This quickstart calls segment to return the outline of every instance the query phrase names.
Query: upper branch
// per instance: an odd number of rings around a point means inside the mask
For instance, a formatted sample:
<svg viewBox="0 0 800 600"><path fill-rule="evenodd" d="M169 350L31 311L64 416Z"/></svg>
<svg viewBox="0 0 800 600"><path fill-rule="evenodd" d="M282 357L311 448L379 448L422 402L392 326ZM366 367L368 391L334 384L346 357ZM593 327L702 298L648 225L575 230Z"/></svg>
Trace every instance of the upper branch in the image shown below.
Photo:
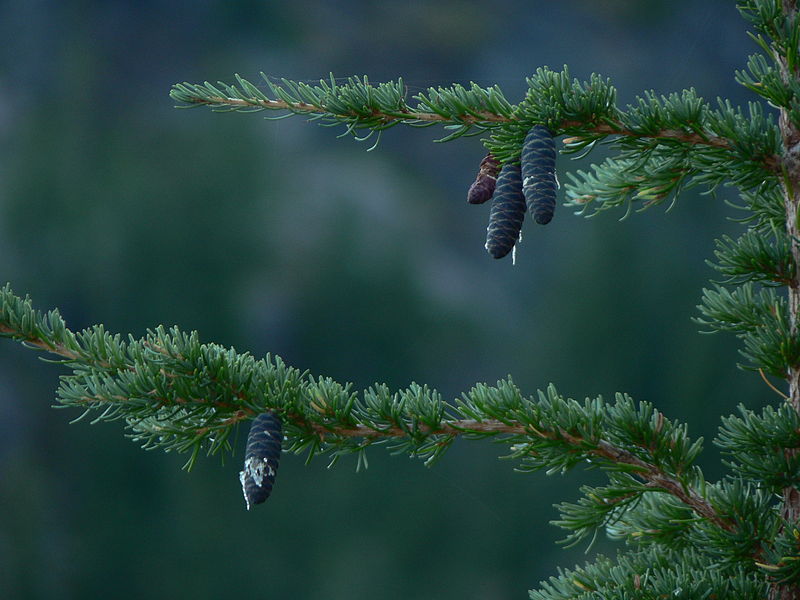
<svg viewBox="0 0 800 600"><path fill-rule="evenodd" d="M528 80L526 97L516 105L507 101L498 86L485 88L477 85L430 88L413 96L410 104L402 80L373 85L366 79L349 78L342 84L333 79L314 85L282 79L278 84L261 74L271 96L237 75L237 85L184 83L173 86L171 97L186 107L209 106L216 110L286 111L286 115L302 114L326 124L340 124L359 141L399 124L414 126L442 125L448 132L439 142L484 132L490 134L481 141L501 164L519 160L524 137L534 125L543 125L555 135L567 135L562 153L575 154L590 151L599 142L609 140L619 154L594 167L594 173L568 173L565 187L567 203L577 206L580 211L599 210L641 202L644 209L677 195L686 186L701 184L710 189L731 181L743 190L763 189L765 183L775 184L781 171L780 138L777 128L759 104L750 104L748 112L722 101L715 110L691 89L661 97L649 91L623 110L616 106L616 90L610 82L594 74L586 83L571 79L566 68L558 73L542 67Z"/></svg>
<svg viewBox="0 0 800 600"><path fill-rule="evenodd" d="M260 108L270 110L287 110L293 113L308 114L328 114L345 119L350 118L356 118L362 116L352 111L335 113L326 106L318 106L302 102L288 102L283 100L250 98L238 98L200 95L195 92L187 91L183 93L178 93L179 86L184 88L188 84L177 84L171 94L173 98L191 105L206 105L217 108L223 107L240 108ZM398 120L402 122L426 122L453 123L453 119L443 115L429 112L417 112L404 109L398 112L387 113L373 112L372 116L386 122ZM511 123L515 120L506 116L478 110L475 114L463 114L459 120L475 124L480 123Z"/></svg>
<svg viewBox="0 0 800 600"><path fill-rule="evenodd" d="M472 125L487 129L500 125L527 125L527 117L509 109L510 105L502 103L499 110L493 111L486 100L488 96L480 93L486 91L473 84L471 96L458 84L451 89L430 89L429 96L417 95L421 106L436 106L437 111L413 109L406 105L404 96L394 97L388 107L377 102L366 111L363 103L356 107L341 101L346 92L352 91L346 86L325 86L325 94L310 95L310 87L290 82L295 90L306 91L298 97L288 95L285 89L270 83L270 87L285 98L268 98L250 83L237 76L240 88L219 83L229 94L221 94L218 88L210 84L176 84L170 93L172 98L191 107L205 105L216 109L245 110L249 109L283 110L296 114L315 114L342 121L363 121L366 126L372 126L377 122L384 124L395 122L408 124L423 123L450 125ZM566 116L559 122L550 121L549 125L557 132L579 132L585 134L613 135L678 141L686 144L726 149L733 146L728 139L712 134L665 128L647 132L627 127L625 120L596 115L590 121L570 119ZM349 86L359 86L369 90L381 90L351 78ZM477 105L469 105L471 100L477 100ZM442 102L441 107L433 102Z"/></svg>

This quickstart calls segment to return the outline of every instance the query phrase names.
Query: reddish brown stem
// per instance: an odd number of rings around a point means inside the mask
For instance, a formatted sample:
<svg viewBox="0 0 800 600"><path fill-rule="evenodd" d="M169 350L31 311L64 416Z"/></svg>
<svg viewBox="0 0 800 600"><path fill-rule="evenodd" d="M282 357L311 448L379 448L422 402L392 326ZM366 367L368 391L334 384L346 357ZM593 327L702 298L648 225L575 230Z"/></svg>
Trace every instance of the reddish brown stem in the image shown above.
<svg viewBox="0 0 800 600"><path fill-rule="evenodd" d="M695 145L729 149L731 145L727 139L715 136L709 136L677 130L665 129L646 135L626 129L622 123L604 123L591 126L579 121L563 121L562 127L580 127L589 132L600 134L675 140ZM197 97L187 101L194 104L252 107L258 107L274 110L289 110L302 113L323 113L330 112L325 108L306 103L289 103L282 100L263 100L255 98L246 99L223 97L211 97L205 98ZM374 114L385 122L398 121L452 122L451 118L435 113L403 110L393 114ZM489 123L513 123L516 119L484 111L459 116L460 121L468 124ZM780 161L778 156L766 156L761 159L769 170L774 171L778 169ZM356 117L356 114L340 116Z"/></svg>
<svg viewBox="0 0 800 600"><path fill-rule="evenodd" d="M52 344L41 339L21 335L20 333L4 324L0 324L0 334L8 335L15 339L20 341L27 345L58 355L69 360L79 360L84 358L77 353L68 349L62 345ZM111 365L101 365L108 368Z"/></svg>

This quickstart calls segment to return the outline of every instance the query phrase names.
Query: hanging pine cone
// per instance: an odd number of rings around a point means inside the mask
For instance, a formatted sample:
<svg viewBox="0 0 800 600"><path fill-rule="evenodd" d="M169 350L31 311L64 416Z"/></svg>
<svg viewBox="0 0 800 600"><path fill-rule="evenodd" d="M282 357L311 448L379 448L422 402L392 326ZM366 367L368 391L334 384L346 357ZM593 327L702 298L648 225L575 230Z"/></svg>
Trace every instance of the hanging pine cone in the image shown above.
<svg viewBox="0 0 800 600"><path fill-rule="evenodd" d="M526 209L525 200L522 191L522 183L520 166L515 164L504 164L501 169L493 196L487 233L486 249L493 258L498 259L507 255L518 241Z"/></svg>
<svg viewBox="0 0 800 600"><path fill-rule="evenodd" d="M480 165L479 172L475 180L469 189L467 199L469 204L482 204L489 200L492 196L495 190L497 176L501 165L490 152L483 159Z"/></svg>
<svg viewBox="0 0 800 600"><path fill-rule="evenodd" d="M521 155L521 171L524 196L530 211L536 223L544 225L550 222L553 216L555 208L557 184L555 170L555 144L551 132L545 127L541 125L535 125L528 133L524 142Z"/></svg>
<svg viewBox="0 0 800 600"><path fill-rule="evenodd" d="M281 449L283 439L281 419L272 412L266 412L256 416L252 423L247 441L244 468L240 473L240 480L248 511L252 505L263 503L270 496L279 464Z"/></svg>

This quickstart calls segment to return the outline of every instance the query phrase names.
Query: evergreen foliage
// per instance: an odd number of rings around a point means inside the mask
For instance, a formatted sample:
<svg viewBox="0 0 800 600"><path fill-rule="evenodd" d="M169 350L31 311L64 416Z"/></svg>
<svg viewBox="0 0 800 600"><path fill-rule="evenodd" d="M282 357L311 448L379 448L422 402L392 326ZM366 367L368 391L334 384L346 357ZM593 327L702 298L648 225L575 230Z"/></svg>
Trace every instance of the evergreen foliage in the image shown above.
<svg viewBox="0 0 800 600"><path fill-rule="evenodd" d="M617 107L615 87L598 74L582 82L542 66L529 78L526 96L515 106L497 86L459 85L430 88L409 98L402 80L374 85L365 78L323 80L317 85L263 76L263 88L236 75L236 84L176 84L170 95L185 107L207 106L218 111L281 111L278 118L300 114L363 141L396 125L444 126L443 143L468 135L485 134L484 146L501 165L518 164L526 135L535 126L565 137L562 154L587 154L603 142L612 155L589 170L567 173L566 202L586 216L610 209L641 210L676 199L690 185L712 193L721 185L734 186L740 194L743 234L718 240L714 264L723 280L703 291L697 320L707 332L729 332L741 338L742 366L789 381L789 396L758 412L741 407L735 416L724 417L715 443L723 451L730 474L718 482L707 481L695 463L703 442L689 438L686 425L672 421L650 404L619 393L611 403L599 397L578 401L561 396L553 385L527 396L509 378L494 385L478 384L450 402L423 384L395 391L380 383L362 391L291 367L275 356L260 358L200 341L197 334L159 326L140 339L109 334L101 325L73 333L55 310L43 314L7 286L0 291L0 334L51 354L71 372L63 376L57 395L58 406L78 409L93 422L123 419L130 437L144 447L188 453L187 468L203 453L214 454L230 451L229 437L237 424L271 412L283 421L286 451L329 456L332 465L345 455L356 454L358 466L366 466L366 450L375 444L435 463L458 437L495 440L507 446L506 456L522 471L564 472L580 465L603 470L608 484L582 488L579 500L560 504L557 525L567 531L565 543L578 543L602 531L627 543L615 559L599 557L586 566L561 571L530 594L533 600L624 598L789 598L800 592L800 493L800 365L797 195L800 191L800 168L796 159L800 134L800 20L795 1L749 0L738 5L763 53L752 56L735 79L780 112L778 123L760 101L736 108L724 99L711 105L690 89L661 97L647 90L629 107Z"/></svg>

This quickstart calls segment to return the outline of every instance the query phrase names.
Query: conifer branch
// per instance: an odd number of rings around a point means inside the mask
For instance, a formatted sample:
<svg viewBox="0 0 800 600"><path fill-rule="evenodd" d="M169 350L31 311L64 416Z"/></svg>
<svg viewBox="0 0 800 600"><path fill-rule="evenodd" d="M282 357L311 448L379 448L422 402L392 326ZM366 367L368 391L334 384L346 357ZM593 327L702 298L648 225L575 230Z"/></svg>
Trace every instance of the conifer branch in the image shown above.
<svg viewBox="0 0 800 600"><path fill-rule="evenodd" d="M317 106L302 102L287 102L282 100L250 98L246 99L217 96L202 96L188 90L191 83L176 84L172 94L173 98L178 99L190 105L206 105L216 108L224 107L237 108L259 108L269 110L284 110L300 114L331 114L341 118L351 118L361 116L354 112L344 112L334 113L326 106ZM453 124L453 119L438 113L414 111L405 108L399 111L390 113L382 113L376 110L372 112L371 116L384 122L396 121L407 122L427 122ZM505 116L484 111L478 111L474 114L464 114L459 119L465 122L474 123L486 122L491 123L511 123L515 120ZM186 91L180 95L176 90Z"/></svg>
<svg viewBox="0 0 800 600"><path fill-rule="evenodd" d="M350 76L346 85L337 85L331 74L331 84L322 80L316 89L309 85L283 79L283 87L272 83L269 77L262 73L262 77L272 91L283 98L268 98L253 84L237 75L238 87L219 82L215 85L206 82L202 84L182 83L173 86L169 96L181 103L180 108L208 106L215 110L280 110L295 114L311 114L342 122L362 122L366 127L397 122L412 125L417 123L438 124L459 127L465 125L480 126L485 129L500 125L522 126L527 129L531 126L526 114L503 100L502 110L494 111L487 109L486 95L493 91L498 96L503 97L496 86L486 91L471 83L471 95L457 83L450 88L429 88L428 95L419 94L414 97L420 101L415 108L406 103L405 93L397 95L397 90L403 88L402 82L372 86L365 77L361 80ZM690 131L674 128L663 128L647 131L628 127L625 120L612 118L608 115L591 115L588 120L563 119L559 121L549 119L549 126L556 134L581 132L582 136L572 136L570 143L583 143L584 137L589 137L613 135L634 138L646 138L729 150L734 148L730 140L707 131ZM377 102L363 106L363 99L380 94L382 86L391 86L396 95L392 96L390 107L385 109ZM766 155L762 159L769 170L776 171L780 165L776 155ZM360 103L353 105L348 103L349 96L356 91ZM540 70L538 77L553 75L548 70ZM436 101L455 105L443 108ZM425 106L437 108L429 111L421 110ZM305 101L300 98L314 98L315 102ZM297 93L289 96L287 89Z"/></svg>
<svg viewBox="0 0 800 600"><path fill-rule="evenodd" d="M0 334L61 357L75 374L63 378L60 396L61 404L102 412L95 421L125 416L134 438L147 446L192 451L193 459L208 437L225 438L233 426L268 408L283 413L291 448L304 450L340 453L359 452L370 445L402 437L404 450L435 460L458 436L475 437L501 436L512 445L512 456L528 463L528 468L568 468L586 460L608 469L629 472L647 485L640 492L662 490L681 500L696 513L723 528L731 527L684 476L700 447L685 440L682 428L671 423L643 402L637 411L627 397L618 397L616 407L607 407L598 399L583 406L560 397L552 386L536 401L523 399L511 382L500 382L497 389L479 385L452 407L424 388L412 387L404 398L379 388L360 402L353 399L347 387L284 368L279 358L255 364L249 356L198 343L197 336L159 328L145 339L122 343L118 337L87 330L78 336L69 330L54 310L45 316L33 310L28 299L19 299L8 286L0 290ZM248 376L247 386L236 380L237 364L243 361L250 367L274 365L283 375ZM608 420L609 429L640 430L647 442L622 437L616 442L603 438L598 419ZM685 448L681 456L666 456L659 447L674 449L675 445ZM98 354L128 357L123 361L95 360ZM577 419L595 423L589 436ZM144 351L150 359L146 365L137 359ZM279 385L268 385L277 378ZM570 426L558 424L566 419Z"/></svg>
<svg viewBox="0 0 800 600"><path fill-rule="evenodd" d="M0 323L0 337L8 337L20 341L27 346L51 353L59 356L69 361L76 361L82 359L78 353L68 349L62 344L49 342L43 339L31 337L30 335L14 329L3 323Z"/></svg>
<svg viewBox="0 0 800 600"><path fill-rule="evenodd" d="M174 86L171 95L174 99L191 106L205 105L218 109L224 107L235 109L253 108L271 110L285 110L299 114L329 114L335 117L344 119L362 116L353 111L335 113L328 106L271 99L247 98L239 98L203 94L199 92L200 85L185 82ZM677 130L665 129L647 134L625 128L623 121L608 122L594 125L572 120L564 120L555 131L566 131L577 129L590 133L659 139L668 139L694 145L703 145L730 150L732 144L727 140L717 136L709 136ZM433 112L412 111L409 107L386 114L376 110L369 115L383 122L399 121L403 123L424 122L447 124L454 124L464 122L475 124L482 123L519 123L520 119L482 110L469 114L462 114L457 119ZM768 157L770 168L777 168L778 164L777 157ZM574 143L582 140L576 137L568 141Z"/></svg>
<svg viewBox="0 0 800 600"><path fill-rule="evenodd" d="M564 121L561 125L562 130L567 131L584 128L586 132L608 135L615 135L636 138L649 138L657 140L671 140L691 145L706 146L724 149L732 149L730 141L718 136L693 133L675 129L663 129L647 134L626 127L622 121L587 126L587 124L575 121ZM770 156L764 159L771 171L778 167L778 157ZM563 140L566 144L580 142L583 138L577 137Z"/></svg>
<svg viewBox="0 0 800 600"><path fill-rule="evenodd" d="M579 130L589 134L612 135L636 138L645 138L677 141L685 144L725 149L731 149L731 143L724 138L675 130L665 129L646 134L626 128L622 122L591 124L567 120L558 124L556 132ZM255 98L246 99L215 96L201 96L194 93L177 94L173 90L173 97L191 105L206 105L216 108L222 107L239 108L258 108L270 110L286 110L296 114L333 114L336 118L345 119L359 117L354 112L332 113L326 106L316 106L300 102L291 103L280 100L263 100ZM477 110L474 114L463 114L456 120L437 113L415 111L405 109L397 113L382 113L374 110L369 117L385 123L396 121L406 124L425 122L452 125L465 123L474 125L500 123L518 123L519 119ZM780 165L779 157L772 155L763 157L765 165L769 170L777 172ZM584 138L574 135L564 143L582 143ZM190 84L184 83L175 85L187 89Z"/></svg>
<svg viewBox="0 0 800 600"><path fill-rule="evenodd" d="M169 94L183 107L210 106L213 110L284 111L284 116L307 115L325 125L344 125L345 133L363 141L395 125L424 126L441 125L449 132L437 142L443 142L484 132L490 134L482 140L490 154L501 163L518 162L525 134L535 125L542 125L555 135L567 135L562 154L588 153L600 142L609 142L619 155L593 167L594 172L567 173L566 201L585 215L638 202L643 209L655 206L693 185L703 185L712 191L721 184L734 183L745 193L769 185L776 187L781 167L778 129L758 104L750 104L746 111L722 101L715 110L691 89L661 97L649 91L624 110L616 106L616 91L609 81L594 74L586 83L571 79L566 67L559 73L542 66L528 80L528 93L518 105L509 103L498 86L484 88L477 85L429 88L408 100L403 80L372 85L367 78L349 78L343 83L321 80L317 86L285 79L278 84L262 73L262 78L272 97L237 75L235 85L177 83ZM782 212L770 203L759 216L765 222L782 221ZM761 201L758 194L753 194L752 205Z"/></svg>
<svg viewBox="0 0 800 600"><path fill-rule="evenodd" d="M699 598L749 600L763 600L766 586L762 580L753 578L744 568L725 569L717 567L709 568L706 555L699 548L677 548L645 547L618 553L616 560L600 555L593 562L571 569L559 569L559 574L541 583L540 589L531 591L530 600L568 600L602 598L651 598L666 599L677 595L689 599Z"/></svg>

